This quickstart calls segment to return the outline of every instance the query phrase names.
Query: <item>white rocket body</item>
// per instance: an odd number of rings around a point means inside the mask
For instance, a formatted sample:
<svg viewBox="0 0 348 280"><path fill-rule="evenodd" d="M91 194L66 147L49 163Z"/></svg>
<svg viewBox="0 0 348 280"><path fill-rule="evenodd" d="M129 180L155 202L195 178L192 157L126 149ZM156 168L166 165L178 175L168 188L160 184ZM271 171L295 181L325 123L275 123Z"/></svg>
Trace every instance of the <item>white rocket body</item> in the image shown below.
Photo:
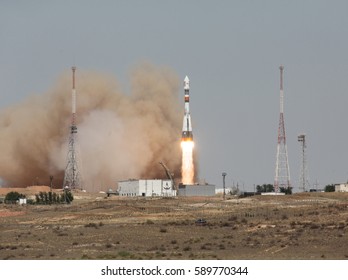
<svg viewBox="0 0 348 280"><path fill-rule="evenodd" d="M184 91L185 97L184 95L185 105L184 117L183 121L182 138L183 141L191 141L193 140L192 127L190 115L189 106L189 78L186 76L184 80Z"/></svg>

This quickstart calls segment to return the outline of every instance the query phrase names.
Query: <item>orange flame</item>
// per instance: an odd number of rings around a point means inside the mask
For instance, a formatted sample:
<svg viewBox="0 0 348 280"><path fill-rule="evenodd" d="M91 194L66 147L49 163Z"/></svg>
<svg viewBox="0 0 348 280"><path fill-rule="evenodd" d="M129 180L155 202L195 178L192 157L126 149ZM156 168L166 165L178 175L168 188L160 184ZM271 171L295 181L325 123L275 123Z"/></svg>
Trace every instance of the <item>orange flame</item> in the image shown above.
<svg viewBox="0 0 348 280"><path fill-rule="evenodd" d="M193 152L194 142L192 141L183 141L181 142L182 154L182 166L181 170L182 174L182 183L186 185L187 184L194 184L194 169L193 156Z"/></svg>

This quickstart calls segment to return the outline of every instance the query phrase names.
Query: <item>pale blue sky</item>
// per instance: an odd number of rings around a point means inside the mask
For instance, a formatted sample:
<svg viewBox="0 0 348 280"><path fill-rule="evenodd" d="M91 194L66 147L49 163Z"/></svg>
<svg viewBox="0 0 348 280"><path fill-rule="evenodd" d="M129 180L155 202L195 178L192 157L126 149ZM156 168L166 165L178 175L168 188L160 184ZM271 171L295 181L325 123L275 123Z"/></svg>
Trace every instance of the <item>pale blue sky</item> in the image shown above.
<svg viewBox="0 0 348 280"><path fill-rule="evenodd" d="M299 0L295 1L183 1L91 1L37 1L3 0L0 4L0 108L5 108L24 99L34 93L38 94L46 92L54 83L58 77L74 63L81 69L99 71L115 75L125 89L129 88L128 74L133 66L144 60L170 67L181 77L189 76L191 84L191 114L200 168L199 177L217 185L222 185L222 171L227 172L226 183L237 182L252 191L253 184L272 183L274 179L279 108L279 65L284 64L285 120L291 177L294 188L298 187L300 160L300 147L296 136L304 131L307 135L309 176L312 184L317 179L320 185L348 181L347 149L348 59L348 1Z"/></svg>

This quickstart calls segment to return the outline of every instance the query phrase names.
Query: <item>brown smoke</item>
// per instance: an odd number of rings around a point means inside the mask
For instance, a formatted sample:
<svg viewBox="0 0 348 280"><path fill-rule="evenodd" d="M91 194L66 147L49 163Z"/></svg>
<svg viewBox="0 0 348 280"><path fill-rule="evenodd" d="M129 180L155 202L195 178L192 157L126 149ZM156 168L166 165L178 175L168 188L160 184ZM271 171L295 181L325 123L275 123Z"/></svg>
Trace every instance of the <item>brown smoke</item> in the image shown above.
<svg viewBox="0 0 348 280"><path fill-rule="evenodd" d="M113 77L96 73L86 73L77 68L76 77L78 142L80 157L79 165L82 171L84 188L90 191L97 191L115 187L117 181L132 178L165 178L165 173L158 161L163 161L175 173L176 177L180 176L180 166L181 162L180 141L182 114L180 99L178 94L180 83L176 75L169 69L142 63L131 72L131 93L127 95L122 93ZM67 71L59 80L53 89L43 95L32 96L25 101L2 111L0 115L0 176L8 186L25 186L33 184L48 184L50 175L54 175L54 186L61 187L65 169L71 116L71 72Z"/></svg>

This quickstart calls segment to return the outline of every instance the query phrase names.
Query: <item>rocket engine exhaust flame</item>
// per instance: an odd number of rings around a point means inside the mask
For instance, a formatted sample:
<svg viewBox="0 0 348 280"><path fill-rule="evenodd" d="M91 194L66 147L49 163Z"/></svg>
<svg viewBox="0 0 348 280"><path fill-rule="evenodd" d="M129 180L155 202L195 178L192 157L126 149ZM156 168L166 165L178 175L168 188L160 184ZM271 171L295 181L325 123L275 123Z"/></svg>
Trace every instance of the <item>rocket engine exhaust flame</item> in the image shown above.
<svg viewBox="0 0 348 280"><path fill-rule="evenodd" d="M194 184L194 176L195 176L194 172L193 151L194 146L194 142L189 140L189 141L182 140L181 144L182 152L182 166L181 170L182 174L182 183L186 185L190 185Z"/></svg>

